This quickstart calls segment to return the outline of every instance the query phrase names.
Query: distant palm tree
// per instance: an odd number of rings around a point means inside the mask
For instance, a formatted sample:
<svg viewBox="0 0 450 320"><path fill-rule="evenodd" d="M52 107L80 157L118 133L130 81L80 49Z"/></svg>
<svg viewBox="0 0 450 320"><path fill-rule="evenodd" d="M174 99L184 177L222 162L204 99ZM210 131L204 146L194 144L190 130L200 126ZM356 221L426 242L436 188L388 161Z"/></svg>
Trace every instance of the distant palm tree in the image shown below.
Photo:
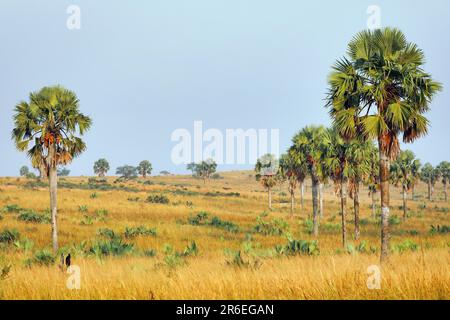
<svg viewBox="0 0 450 320"><path fill-rule="evenodd" d="M140 175L145 179L148 173L149 176L150 175L152 170L152 166L150 162L148 160L144 160L140 162L137 168Z"/></svg>
<svg viewBox="0 0 450 320"><path fill-rule="evenodd" d="M104 177L106 174L110 169L110 167L108 162L106 159L102 158L102 159L97 160L94 164L93 170L94 168L94 173L96 174L100 177Z"/></svg>
<svg viewBox="0 0 450 320"><path fill-rule="evenodd" d="M446 202L448 201L447 198L447 185L448 181L450 178L450 162L446 161L442 161L437 167L440 176L442 180L444 191L444 198Z"/></svg>
<svg viewBox="0 0 450 320"><path fill-rule="evenodd" d="M284 180L288 181L288 189L290 196L290 214L292 218L294 215L295 195L295 191L297 187L299 180L297 174L298 164L295 157L293 157L293 154L288 152L288 153L282 155L279 162L279 176Z"/></svg>
<svg viewBox="0 0 450 320"><path fill-rule="evenodd" d="M415 156L413 152L409 150L404 150L406 151L401 151L395 162L391 163L390 171L391 179L394 185L398 186L399 184L402 188L403 202L403 218L406 219L407 217L407 193L412 187L415 182L413 175L413 170L415 169L416 163L419 159L415 159Z"/></svg>
<svg viewBox="0 0 450 320"><path fill-rule="evenodd" d="M304 128L292 138L293 145L291 149L294 149L295 153L303 155L307 165L308 173L311 177L312 183L313 222L313 234L318 237L319 231L319 185L324 176L324 172L323 162L328 144L326 137L326 129L322 126L309 126Z"/></svg>
<svg viewBox="0 0 450 320"><path fill-rule="evenodd" d="M273 187L275 187L278 182L278 172L279 162L273 154L266 154L257 160L255 167L256 176L256 180L261 182L264 188L266 188L268 193L268 206L269 210L272 210L272 196L271 191Z"/></svg>
<svg viewBox="0 0 450 320"><path fill-rule="evenodd" d="M427 184L428 190L428 201L432 201L433 196L434 186L436 182L438 179L438 170L431 165L430 163L426 163L423 167L421 171L421 180Z"/></svg>
<svg viewBox="0 0 450 320"><path fill-rule="evenodd" d="M295 164L295 175L297 179L298 183L300 187L300 196L301 210L305 209L304 208L304 182L308 174L308 170L306 158L302 153L298 153L293 145L292 148L291 146L287 152L287 153L289 157Z"/></svg>
<svg viewBox="0 0 450 320"><path fill-rule="evenodd" d="M22 101L15 107L13 137L17 148L21 151L26 151L33 162L38 161L48 175L50 188L50 205L52 225L52 234L53 250L57 251L58 247L57 218L57 166L67 164L86 149L86 145L76 134L82 135L91 127L91 119L79 112L79 101L75 93L59 86L45 87L39 91L30 94L28 102Z"/></svg>
<svg viewBox="0 0 450 320"><path fill-rule="evenodd" d="M372 141L365 141L351 140L348 154L349 170L349 194L353 201L354 214L355 234L355 240L359 240L360 236L360 203L359 199L360 189L360 185L369 178L373 166L372 159L377 155L377 151Z"/></svg>
<svg viewBox="0 0 450 320"><path fill-rule="evenodd" d="M416 45L407 41L405 35L397 29L385 28L372 31L362 31L355 36L348 46L348 57L337 61L329 78L330 87L327 105L334 123L344 137L364 137L368 139L377 139L379 148L380 160L381 220L381 261L388 259L389 248L389 162L395 159L399 152L399 143L398 136L402 133L404 142L412 142L427 133L428 121L423 114L427 111L434 95L441 89L441 85L433 80L430 75L423 71L424 54Z"/></svg>

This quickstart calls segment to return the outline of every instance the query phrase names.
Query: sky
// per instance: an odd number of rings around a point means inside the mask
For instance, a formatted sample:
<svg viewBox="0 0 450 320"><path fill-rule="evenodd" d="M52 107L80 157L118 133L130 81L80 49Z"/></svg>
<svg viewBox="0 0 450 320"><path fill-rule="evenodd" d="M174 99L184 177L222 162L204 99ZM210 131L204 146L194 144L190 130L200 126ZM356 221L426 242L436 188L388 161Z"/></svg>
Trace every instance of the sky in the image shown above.
<svg viewBox="0 0 450 320"><path fill-rule="evenodd" d="M415 1L411 0L378 1L350 0L345 1L249 0L151 0L147 1L89 0L41 0L37 1L0 0L0 176L17 176L21 165L30 165L25 153L17 152L11 138L13 107L44 86L59 84L75 92L80 100L80 110L93 119L93 127L84 137L88 149L69 166L72 175L93 175L93 162L100 158L109 159L112 175L116 167L126 164L136 165L143 159L151 160L155 174L164 169L174 173L186 173L185 166L172 163L171 152L176 143L170 140L173 130L184 128L193 133L194 121L202 121L204 129L217 128L223 132L227 129L279 129L280 151L284 151L290 144L292 136L305 125L314 124L330 125L330 120L324 102L327 89L327 77L335 60L345 54L347 44L356 33L367 28L367 7L377 5L381 10L381 26L398 27L425 52L426 60L425 70L445 87L433 101L428 116L432 124L427 136L405 147L412 150L422 161L434 164L450 159L449 136L450 58L450 2L446 0ZM80 9L80 29L69 29L66 22L72 15L66 11L73 4ZM222 165L219 170L250 169L250 165Z"/></svg>

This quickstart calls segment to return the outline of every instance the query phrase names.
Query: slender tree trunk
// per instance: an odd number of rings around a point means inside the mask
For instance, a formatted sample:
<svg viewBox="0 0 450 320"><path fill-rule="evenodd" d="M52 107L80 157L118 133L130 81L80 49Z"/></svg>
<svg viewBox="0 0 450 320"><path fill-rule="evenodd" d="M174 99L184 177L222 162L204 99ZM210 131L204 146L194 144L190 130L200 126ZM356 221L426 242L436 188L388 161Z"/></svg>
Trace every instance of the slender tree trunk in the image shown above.
<svg viewBox="0 0 450 320"><path fill-rule="evenodd" d="M313 214L313 233L317 238L319 231L319 219L318 215L319 205L319 197L318 192L319 194L318 186L319 182L317 178L313 176L312 181L312 194Z"/></svg>
<svg viewBox="0 0 450 320"><path fill-rule="evenodd" d="M301 209L303 212L304 206L304 181L301 181L300 184L300 188L301 204Z"/></svg>
<svg viewBox="0 0 450 320"><path fill-rule="evenodd" d="M346 183L342 177L340 183L341 184L340 188L341 188L340 192L341 204L341 209L342 229L342 241L344 249L346 248L347 244L346 220Z"/></svg>
<svg viewBox="0 0 450 320"><path fill-rule="evenodd" d="M445 179L443 184L444 186L444 197L446 203L447 201L447 182Z"/></svg>
<svg viewBox="0 0 450 320"><path fill-rule="evenodd" d="M389 172L390 166L389 159L387 155L380 145L380 183L381 205L381 252L380 261L383 262L387 261L389 254L389 217L390 211L389 204L390 200L389 187Z"/></svg>
<svg viewBox="0 0 450 320"><path fill-rule="evenodd" d="M432 199L431 185L431 181L428 181L428 200L431 201Z"/></svg>
<svg viewBox="0 0 450 320"><path fill-rule="evenodd" d="M359 240L360 236L360 231L359 212L360 208L359 195L359 183L357 180L355 183L354 202L354 216L355 222L355 239L358 240Z"/></svg>
<svg viewBox="0 0 450 320"><path fill-rule="evenodd" d="M415 183L413 183L411 189L411 200L414 201L415 197Z"/></svg>
<svg viewBox="0 0 450 320"><path fill-rule="evenodd" d="M291 188L290 192L291 196L291 201L290 212L292 218L294 215L294 206L295 200L294 195L295 189Z"/></svg>
<svg viewBox="0 0 450 320"><path fill-rule="evenodd" d="M372 192L371 196L372 200L372 217L375 221L376 217L376 205L375 196L375 192Z"/></svg>
<svg viewBox="0 0 450 320"><path fill-rule="evenodd" d="M49 182L50 204L51 215L52 237L52 241L53 251L56 253L58 249L58 237L57 214L57 169L55 161L56 152L55 145L49 145L49 152L48 156L47 163L49 170Z"/></svg>
<svg viewBox="0 0 450 320"><path fill-rule="evenodd" d="M431 184L431 200L433 200L434 194L434 184Z"/></svg>
<svg viewBox="0 0 450 320"><path fill-rule="evenodd" d="M319 184L319 207L320 217L322 220L323 216L323 184L321 181Z"/></svg>
<svg viewBox="0 0 450 320"><path fill-rule="evenodd" d="M403 186L403 218L406 219L407 217L407 188L404 184Z"/></svg>
<svg viewBox="0 0 450 320"><path fill-rule="evenodd" d="M269 210L272 210L272 198L271 189L272 188L268 187L268 204Z"/></svg>

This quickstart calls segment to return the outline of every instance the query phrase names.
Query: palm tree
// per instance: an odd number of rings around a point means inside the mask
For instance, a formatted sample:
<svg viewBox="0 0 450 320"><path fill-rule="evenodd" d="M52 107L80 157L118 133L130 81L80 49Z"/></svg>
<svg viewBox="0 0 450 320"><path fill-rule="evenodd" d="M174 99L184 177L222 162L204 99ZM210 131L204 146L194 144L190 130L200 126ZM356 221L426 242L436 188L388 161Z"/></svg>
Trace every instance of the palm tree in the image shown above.
<svg viewBox="0 0 450 320"><path fill-rule="evenodd" d="M104 158L97 160L94 164L94 165L93 169L95 174L96 174L100 177L105 177L106 173L110 170L110 167L108 161L105 159Z"/></svg>
<svg viewBox="0 0 450 320"><path fill-rule="evenodd" d="M359 196L361 183L367 180L370 175L372 167L372 160L377 154L376 149L372 142L373 141L363 141L351 140L348 153L349 171L348 173L349 177L349 196L353 199L355 231L355 239L359 241L360 233L360 225L359 221L360 205Z"/></svg>
<svg viewBox="0 0 450 320"><path fill-rule="evenodd" d="M369 191L369 196L371 197L372 205L371 204L372 210L372 219L376 219L376 205L375 196L379 188L379 153L374 150L373 154L372 152L372 157L369 159L370 163L370 167L369 172L366 178L366 183L368 187Z"/></svg>
<svg viewBox="0 0 450 320"><path fill-rule="evenodd" d="M318 214L319 206L319 184L324 175L323 170L323 160L328 143L326 139L326 131L324 126L307 126L294 136L292 140L294 152L303 156L306 161L306 165L308 170L308 174L311 176L312 184L313 223L313 234L318 237L319 229L319 218Z"/></svg>
<svg viewBox="0 0 450 320"><path fill-rule="evenodd" d="M417 161L413 152L409 150L404 150L406 151L401 151L398 157L395 162L393 162L390 168L391 180L395 186L401 185L402 189L403 201L403 218L406 219L407 217L407 192L411 189L414 182L413 171Z"/></svg>
<svg viewBox="0 0 450 320"><path fill-rule="evenodd" d="M443 186L444 190L444 198L447 203L447 185L448 181L450 178L450 162L446 161L442 161L437 167L438 170L442 179Z"/></svg>
<svg viewBox="0 0 450 320"><path fill-rule="evenodd" d="M305 209L304 208L304 182L308 173L308 171L306 159L304 155L296 151L295 147L290 147L288 151L287 152L288 156L295 164L295 175L297 179L298 183L300 187L300 196L301 210Z"/></svg>
<svg viewBox="0 0 450 320"><path fill-rule="evenodd" d="M288 190L290 194L291 201L290 202L290 211L291 219L294 215L295 193L299 180L297 174L298 164L295 157L292 156L292 153L287 153L282 155L279 162L279 176L284 180L288 181Z"/></svg>
<svg viewBox="0 0 450 320"><path fill-rule="evenodd" d="M137 168L140 175L145 179L148 173L150 175L152 170L152 166L150 162L148 160L144 160L140 162Z"/></svg>
<svg viewBox="0 0 450 320"><path fill-rule="evenodd" d="M427 184L428 190L428 200L432 202L433 192L434 186L437 179L437 172L438 172L430 163L426 163L423 167L421 171L421 180Z"/></svg>
<svg viewBox="0 0 450 320"><path fill-rule="evenodd" d="M269 210L272 210L272 196L271 191L273 187L275 187L278 181L277 173L278 173L279 162L273 154L266 154L257 160L255 167L256 176L256 180L261 182L264 188L266 188L268 193L268 206Z"/></svg>
<svg viewBox="0 0 450 320"><path fill-rule="evenodd" d="M404 142L412 142L427 133L428 121L423 114L429 110L429 106L434 95L441 89L441 85L433 80L430 75L423 71L424 54L416 45L407 41L405 35L397 29L387 28L371 31L362 31L355 36L348 46L348 56L337 61L329 78L329 91L327 105L334 123L344 137L363 137L367 139L377 139L379 148L381 205L381 262L388 258L389 243L389 171L390 161L395 159L399 152L399 141L398 136L402 133Z"/></svg>
<svg viewBox="0 0 450 320"><path fill-rule="evenodd" d="M82 135L91 127L91 119L79 112L79 101L75 93L60 86L44 87L40 91L29 94L29 102L22 101L15 107L13 137L17 148L21 151L26 151L33 162L38 161L44 167L49 179L50 203L52 226L52 237L53 249L56 253L58 248L57 217L57 169L59 165L66 165L86 149L86 145L77 134Z"/></svg>

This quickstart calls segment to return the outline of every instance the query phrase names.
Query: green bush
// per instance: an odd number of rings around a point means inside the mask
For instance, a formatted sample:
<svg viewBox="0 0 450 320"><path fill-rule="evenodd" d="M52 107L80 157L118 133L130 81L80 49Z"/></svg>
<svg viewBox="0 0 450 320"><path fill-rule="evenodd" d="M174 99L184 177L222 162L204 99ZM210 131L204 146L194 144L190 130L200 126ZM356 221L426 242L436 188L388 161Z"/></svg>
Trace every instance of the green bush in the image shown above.
<svg viewBox="0 0 450 320"><path fill-rule="evenodd" d="M42 214L37 213L31 210L23 210L25 211L21 211L17 218L18 220L31 223L49 223L52 221L51 220L50 216Z"/></svg>
<svg viewBox="0 0 450 320"><path fill-rule="evenodd" d="M188 222L189 224L197 226L204 222L208 218L209 214L208 212L202 211L197 214L198 215L192 216L191 215L188 219Z"/></svg>
<svg viewBox="0 0 450 320"><path fill-rule="evenodd" d="M433 235L436 234L445 234L449 233L450 229L450 226L444 225L435 225L437 226L431 225L431 227L429 233Z"/></svg>
<svg viewBox="0 0 450 320"><path fill-rule="evenodd" d="M25 210L24 209L15 204L10 204L12 205L7 205L3 207L2 211L6 213L17 213L23 210Z"/></svg>
<svg viewBox="0 0 450 320"><path fill-rule="evenodd" d="M49 251L45 249L43 249L35 252L34 256L26 261L26 265L30 266L34 264L42 266L50 266L54 264L56 260L54 255Z"/></svg>
<svg viewBox="0 0 450 320"><path fill-rule="evenodd" d="M134 249L134 244L124 242L121 238L116 236L108 240L101 240L95 241L89 249L88 252L97 256L121 256L132 253Z"/></svg>
<svg viewBox="0 0 450 320"><path fill-rule="evenodd" d="M257 217L257 223L255 227L253 229L254 232L259 233L265 235L282 235L286 232L289 227L288 223L285 221L281 219L273 219L270 221L266 221L262 218L266 216L264 214Z"/></svg>
<svg viewBox="0 0 450 320"><path fill-rule="evenodd" d="M15 229L5 229L1 232L0 233L0 243L10 244L16 241L18 241L20 237L20 233Z"/></svg>
<svg viewBox="0 0 450 320"><path fill-rule="evenodd" d="M320 254L320 252L317 240L310 241L304 240L300 240L288 239L288 243L284 246L276 246L277 253L289 256L292 255L298 255L296 254L302 255L315 256Z"/></svg>
<svg viewBox="0 0 450 320"><path fill-rule="evenodd" d="M107 228L97 229L97 234L104 237L109 238L111 239L116 237L116 236L115 232L111 229Z"/></svg>
<svg viewBox="0 0 450 320"><path fill-rule="evenodd" d="M389 224L392 225L397 225L401 223L401 217L400 219L397 215L393 215L389 217Z"/></svg>
<svg viewBox="0 0 450 320"><path fill-rule="evenodd" d="M391 247L391 249L393 252L402 253L406 251L417 251L420 247L418 244L413 241L409 239L406 239L406 240L400 243L396 244Z"/></svg>
<svg viewBox="0 0 450 320"><path fill-rule="evenodd" d="M233 223L233 222L222 220L218 217L216 216L214 216L209 223L209 225L214 227L222 229L235 233L239 231L239 226Z"/></svg>
<svg viewBox="0 0 450 320"><path fill-rule="evenodd" d="M130 228L126 227L125 230L124 235L126 239L134 238L138 236L156 236L157 233L155 228L148 228L144 226L141 226L137 227L132 227Z"/></svg>
<svg viewBox="0 0 450 320"><path fill-rule="evenodd" d="M148 196L147 201L147 202L151 203L162 204L169 204L170 201L168 197L162 194L158 195L152 195Z"/></svg>

